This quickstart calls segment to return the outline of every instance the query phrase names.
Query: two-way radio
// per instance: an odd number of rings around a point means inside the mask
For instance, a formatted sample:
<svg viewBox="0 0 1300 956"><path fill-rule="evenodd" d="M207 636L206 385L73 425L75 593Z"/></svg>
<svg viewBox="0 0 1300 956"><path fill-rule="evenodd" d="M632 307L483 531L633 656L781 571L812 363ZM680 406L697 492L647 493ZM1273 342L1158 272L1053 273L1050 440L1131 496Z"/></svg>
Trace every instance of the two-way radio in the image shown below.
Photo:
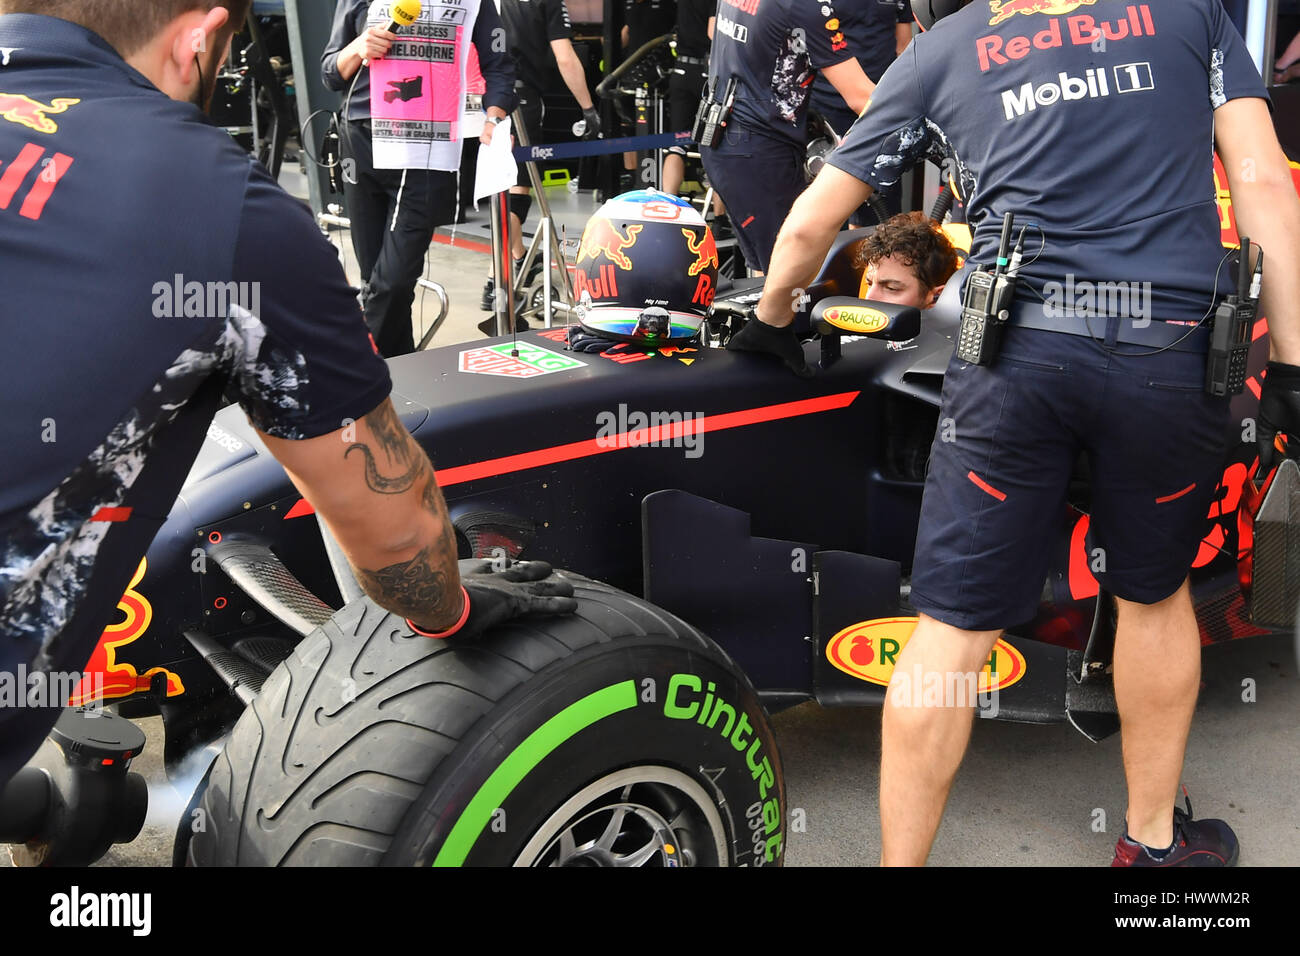
<svg viewBox="0 0 1300 956"><path fill-rule="evenodd" d="M693 138L699 147L715 148L720 142L734 104L738 80L733 76L728 79L721 98L716 98L717 86L717 78L711 79L706 92L702 99L692 131Z"/></svg>
<svg viewBox="0 0 1300 956"><path fill-rule="evenodd" d="M1004 218L997 261L991 269L974 271L967 279L961 319L956 346L956 354L962 360L975 365L991 365L998 353L1003 329L1009 319L1022 259L1026 229L1022 229L1012 253L1010 248L1011 236L1014 226L1014 214L1008 211Z"/></svg>
<svg viewBox="0 0 1300 956"><path fill-rule="evenodd" d="M1260 291L1262 283L1263 250L1256 247L1258 252L1252 277L1250 263L1251 241L1242 236L1238 264L1236 290L1216 308L1211 333L1211 340L1207 356L1205 391L1210 395L1221 396L1241 394L1245 384L1248 356L1252 341L1253 329L1258 312Z"/></svg>

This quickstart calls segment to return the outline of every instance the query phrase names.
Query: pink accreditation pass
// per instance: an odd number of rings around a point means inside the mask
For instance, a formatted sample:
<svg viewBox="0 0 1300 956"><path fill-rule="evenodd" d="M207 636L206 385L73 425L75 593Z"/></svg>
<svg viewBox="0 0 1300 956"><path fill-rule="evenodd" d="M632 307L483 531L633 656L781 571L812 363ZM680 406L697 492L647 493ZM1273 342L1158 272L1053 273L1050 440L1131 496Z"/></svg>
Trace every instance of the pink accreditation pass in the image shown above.
<svg viewBox="0 0 1300 956"><path fill-rule="evenodd" d="M417 22L400 30L388 55L370 63L372 130L375 168L454 170L460 168L462 125L471 37L480 0L426 0ZM387 27L392 21L390 0L375 0L368 13L368 26Z"/></svg>

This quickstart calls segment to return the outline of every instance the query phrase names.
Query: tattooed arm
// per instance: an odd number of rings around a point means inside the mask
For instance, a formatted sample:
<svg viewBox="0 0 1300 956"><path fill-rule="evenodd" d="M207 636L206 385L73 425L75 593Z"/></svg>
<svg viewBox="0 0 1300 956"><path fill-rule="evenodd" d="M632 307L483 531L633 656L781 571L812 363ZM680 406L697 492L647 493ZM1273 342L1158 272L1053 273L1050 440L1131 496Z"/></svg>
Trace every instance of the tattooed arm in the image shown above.
<svg viewBox="0 0 1300 956"><path fill-rule="evenodd" d="M358 422L328 435L304 441L289 441L260 434L271 452L284 467L296 487L312 503L339 542L366 593L379 605L432 631L443 631L457 621L463 608L454 532L428 457L403 426L388 398Z"/></svg>

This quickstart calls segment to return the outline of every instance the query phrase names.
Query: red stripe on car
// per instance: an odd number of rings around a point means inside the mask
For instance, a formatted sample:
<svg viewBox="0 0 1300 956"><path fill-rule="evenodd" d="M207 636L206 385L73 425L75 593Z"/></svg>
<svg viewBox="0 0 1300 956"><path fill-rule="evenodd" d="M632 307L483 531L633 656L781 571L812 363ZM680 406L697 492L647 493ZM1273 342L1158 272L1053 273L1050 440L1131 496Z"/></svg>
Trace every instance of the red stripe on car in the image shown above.
<svg viewBox="0 0 1300 956"><path fill-rule="evenodd" d="M701 419L639 429L619 435L584 440L441 470L435 473L438 484L443 487L559 463L669 440L689 434L702 434L842 409L851 405L862 393L853 391L704 417ZM285 520L314 513L314 509L305 499L298 502L285 516ZM622 440L635 435L636 443Z"/></svg>

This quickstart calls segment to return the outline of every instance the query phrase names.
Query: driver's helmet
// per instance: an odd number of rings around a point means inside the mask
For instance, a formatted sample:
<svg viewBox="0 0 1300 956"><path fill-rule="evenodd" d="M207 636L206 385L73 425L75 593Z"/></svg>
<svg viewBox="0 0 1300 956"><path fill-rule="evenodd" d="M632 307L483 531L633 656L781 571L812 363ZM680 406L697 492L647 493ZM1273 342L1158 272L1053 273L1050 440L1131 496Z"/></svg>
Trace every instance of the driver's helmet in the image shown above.
<svg viewBox="0 0 1300 956"><path fill-rule="evenodd" d="M638 190L613 197L594 214L584 230L576 261L574 292L580 324L586 332L607 339L651 347L695 338L716 293L719 258L712 233L697 210L686 200L654 190Z"/></svg>

